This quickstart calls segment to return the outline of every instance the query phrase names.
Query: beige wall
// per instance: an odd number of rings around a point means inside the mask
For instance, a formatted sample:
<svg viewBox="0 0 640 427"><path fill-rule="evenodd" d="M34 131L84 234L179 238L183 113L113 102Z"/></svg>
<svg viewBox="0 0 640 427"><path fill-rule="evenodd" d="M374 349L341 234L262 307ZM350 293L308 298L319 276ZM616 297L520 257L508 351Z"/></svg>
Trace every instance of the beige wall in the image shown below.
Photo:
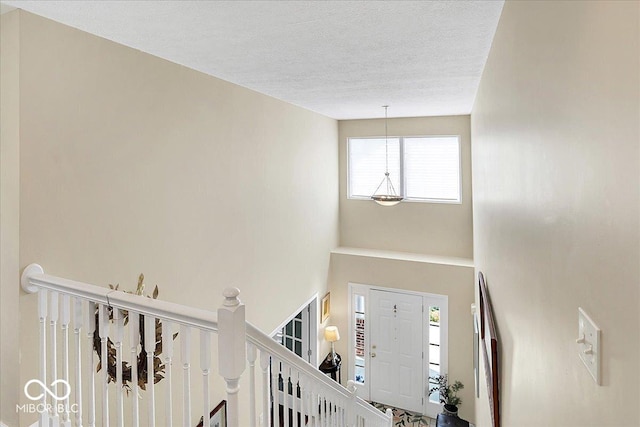
<svg viewBox="0 0 640 427"><path fill-rule="evenodd" d="M639 2L568 1L564 2L510 1L506 2L472 113L475 265L485 273L494 308L500 343L503 426L640 426L639 274L639 153ZM597 386L579 359L576 348L578 307L583 307L602 329L602 386ZM477 404L477 426L490 426L484 385L482 397Z"/></svg>
<svg viewBox="0 0 640 427"><path fill-rule="evenodd" d="M19 291L19 141L20 134L19 123L19 12L15 11L1 15L0 30L0 204L0 376L0 420L8 425L17 425L18 421L15 408L20 389L19 380L19 350L19 332L15 326L19 315L18 305Z"/></svg>
<svg viewBox="0 0 640 427"><path fill-rule="evenodd" d="M413 118L389 119L388 130L390 136L445 135L461 135L462 169L462 204L421 203L411 202L402 203L391 208L382 207L370 201L347 199L347 141L348 137L384 136L384 119L339 121L340 170L340 242L342 246L398 251L434 255L469 258L473 258L470 125L469 116L448 116Z"/></svg>
<svg viewBox="0 0 640 427"><path fill-rule="evenodd" d="M24 13L21 22L20 262L22 267L32 262L40 262L48 273L106 286L117 283L124 289L134 289L139 272L145 272L148 286L159 285L161 299L213 310L221 303L223 287L238 286L247 308L247 319L268 332L313 295L326 292L330 250L338 244L338 162L336 121L166 61L53 22ZM21 349L36 349L35 296L21 295ZM22 380L36 373L35 354L22 353Z"/></svg>
<svg viewBox="0 0 640 427"><path fill-rule="evenodd" d="M348 283L354 283L444 295L448 295L449 321L449 350L448 367L451 378L461 380L466 387L461 393L463 403L460 408L460 415L469 420L474 419L472 337L473 333L470 306L473 301L473 267L467 267L425 262L395 260L352 255L332 254L331 259L330 289L331 293L331 316L327 324L337 325L343 337L336 345L336 350L343 358L342 380L346 385L351 353L348 349Z"/></svg>

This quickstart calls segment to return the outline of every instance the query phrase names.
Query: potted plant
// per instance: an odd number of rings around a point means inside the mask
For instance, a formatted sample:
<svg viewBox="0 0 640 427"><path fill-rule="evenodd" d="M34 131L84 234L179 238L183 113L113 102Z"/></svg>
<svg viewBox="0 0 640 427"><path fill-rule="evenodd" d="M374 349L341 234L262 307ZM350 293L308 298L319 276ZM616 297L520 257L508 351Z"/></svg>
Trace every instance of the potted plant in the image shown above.
<svg viewBox="0 0 640 427"><path fill-rule="evenodd" d="M429 378L437 383L433 387L429 389L429 397L434 393L439 393L439 397L440 403L444 404L443 414L457 416L458 411L458 407L462 402L461 398L457 395L458 391L464 388L464 386L461 382L456 380L453 384L449 384L448 375L443 375L433 376Z"/></svg>

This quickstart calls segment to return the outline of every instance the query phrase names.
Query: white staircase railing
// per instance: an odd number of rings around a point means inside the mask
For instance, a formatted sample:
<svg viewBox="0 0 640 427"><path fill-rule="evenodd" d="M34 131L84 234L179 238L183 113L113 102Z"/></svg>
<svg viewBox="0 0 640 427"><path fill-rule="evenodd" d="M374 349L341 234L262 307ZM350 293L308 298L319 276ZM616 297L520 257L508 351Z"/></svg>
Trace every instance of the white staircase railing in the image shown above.
<svg viewBox="0 0 640 427"><path fill-rule="evenodd" d="M212 338L217 337L217 371L226 384L227 427L240 427L241 413L251 426L321 427L392 427L391 410L383 413L357 396L353 381L346 389L291 352L245 320L245 307L238 298L239 291L233 287L224 291L225 300L216 313L48 275L36 264L31 264L23 272L21 285L27 293L38 293L39 345L39 376L25 385L25 393L39 413L39 426L147 426L195 426L200 418L192 413L195 401L202 406L202 420L208 420L210 409L216 404L211 401ZM202 381L202 393L192 391L192 334L199 331L199 364ZM239 382L249 362L249 399L239 399ZM174 332L178 332L182 375L176 375L180 369L174 368ZM131 361L127 371L131 392L125 393L122 361L127 352ZM164 382L155 385L155 367L164 369ZM95 345L99 350L100 373L96 375ZM139 363L146 367L146 378L138 378ZM161 408L156 406L156 391L164 395ZM173 378L181 379L182 391L175 390ZM71 345L69 338L70 328L75 336ZM160 342L155 330L160 328L162 332ZM140 379L146 390L141 393ZM181 414L173 413L177 407Z"/></svg>

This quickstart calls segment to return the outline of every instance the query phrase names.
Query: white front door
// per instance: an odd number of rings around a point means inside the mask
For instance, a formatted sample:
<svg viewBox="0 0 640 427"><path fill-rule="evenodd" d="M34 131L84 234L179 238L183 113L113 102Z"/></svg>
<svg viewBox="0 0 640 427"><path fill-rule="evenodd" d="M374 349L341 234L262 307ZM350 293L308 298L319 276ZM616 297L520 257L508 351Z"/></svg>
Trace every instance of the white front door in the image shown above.
<svg viewBox="0 0 640 427"><path fill-rule="evenodd" d="M370 397L373 401L420 413L423 413L423 296L376 290L370 290L371 326L370 344L371 370Z"/></svg>

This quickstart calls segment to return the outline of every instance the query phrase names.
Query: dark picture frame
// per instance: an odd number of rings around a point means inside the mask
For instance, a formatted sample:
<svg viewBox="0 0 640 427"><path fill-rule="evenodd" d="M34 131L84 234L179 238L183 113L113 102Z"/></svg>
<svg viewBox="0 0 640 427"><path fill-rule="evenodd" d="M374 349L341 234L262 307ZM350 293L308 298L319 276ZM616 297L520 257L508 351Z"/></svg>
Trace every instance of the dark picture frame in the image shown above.
<svg viewBox="0 0 640 427"><path fill-rule="evenodd" d="M222 400L210 413L209 420L209 424L205 427L227 427L227 419L226 400ZM204 427L202 417L197 427Z"/></svg>
<svg viewBox="0 0 640 427"><path fill-rule="evenodd" d="M493 427L500 427L499 371L498 350L498 339L493 312L491 306L483 273L479 271L478 278L480 313L480 340L482 344L484 360L485 373Z"/></svg>

